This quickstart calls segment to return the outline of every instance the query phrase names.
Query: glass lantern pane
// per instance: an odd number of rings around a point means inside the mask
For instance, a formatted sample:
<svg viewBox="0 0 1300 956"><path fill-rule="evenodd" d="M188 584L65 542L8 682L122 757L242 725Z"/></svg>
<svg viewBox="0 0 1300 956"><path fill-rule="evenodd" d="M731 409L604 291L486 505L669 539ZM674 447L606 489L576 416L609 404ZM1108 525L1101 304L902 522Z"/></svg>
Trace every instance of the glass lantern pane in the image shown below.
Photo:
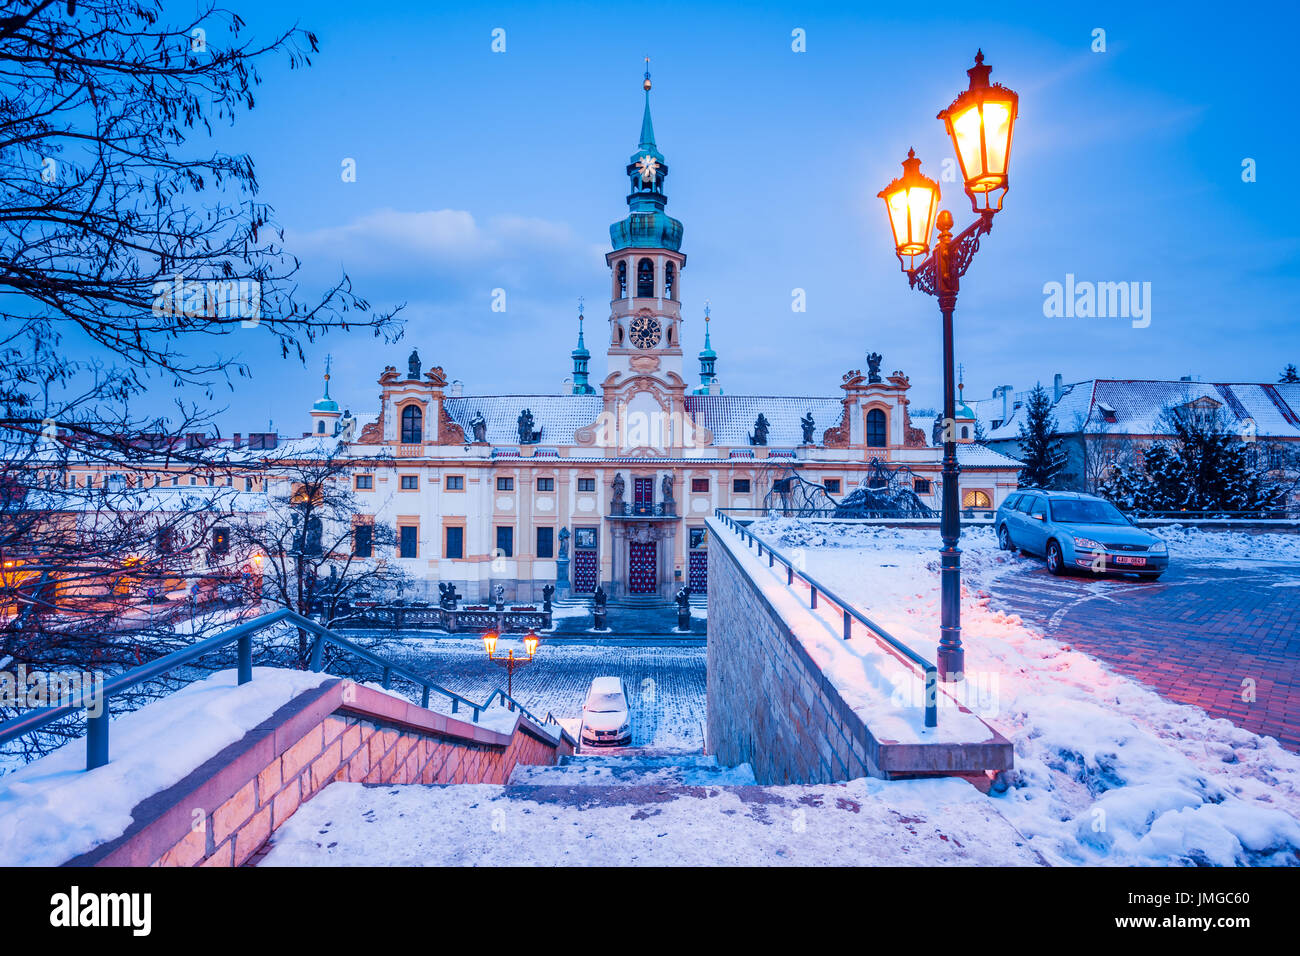
<svg viewBox="0 0 1300 956"><path fill-rule="evenodd" d="M908 199L910 226L910 240L912 248L922 252L929 244L929 228L934 202L934 190L928 187L919 186L908 189Z"/></svg>
<svg viewBox="0 0 1300 956"><path fill-rule="evenodd" d="M981 112L978 104L973 104L952 118L953 135L967 184L971 185L983 176L984 169L981 145Z"/></svg>
<svg viewBox="0 0 1300 956"><path fill-rule="evenodd" d="M983 108L987 164L986 175L999 179L1006 174L1010 133L1010 124L1011 112L1008 102L986 102Z"/></svg>
<svg viewBox="0 0 1300 956"><path fill-rule="evenodd" d="M901 251L909 242L907 190L901 188L887 197L887 204L896 247Z"/></svg>

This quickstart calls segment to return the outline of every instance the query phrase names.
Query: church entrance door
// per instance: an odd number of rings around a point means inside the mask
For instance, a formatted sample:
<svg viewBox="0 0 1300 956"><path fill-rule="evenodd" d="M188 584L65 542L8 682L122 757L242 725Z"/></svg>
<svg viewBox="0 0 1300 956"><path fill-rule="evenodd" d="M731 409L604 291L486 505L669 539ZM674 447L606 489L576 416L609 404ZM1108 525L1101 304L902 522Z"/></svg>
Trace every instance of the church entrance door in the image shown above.
<svg viewBox="0 0 1300 956"><path fill-rule="evenodd" d="M653 542L647 543L632 541L629 545L629 592L635 594L653 594L656 590L656 546Z"/></svg>

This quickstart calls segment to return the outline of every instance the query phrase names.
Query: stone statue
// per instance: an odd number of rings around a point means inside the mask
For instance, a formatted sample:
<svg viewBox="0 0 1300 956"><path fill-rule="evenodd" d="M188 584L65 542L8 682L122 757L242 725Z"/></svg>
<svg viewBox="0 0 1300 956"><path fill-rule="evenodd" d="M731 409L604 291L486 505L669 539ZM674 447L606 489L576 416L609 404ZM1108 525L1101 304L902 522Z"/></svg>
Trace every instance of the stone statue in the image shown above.
<svg viewBox="0 0 1300 956"><path fill-rule="evenodd" d="M543 610L547 612L552 611L552 600L556 589L554 585L548 584L543 587Z"/></svg>
<svg viewBox="0 0 1300 956"><path fill-rule="evenodd" d="M941 417L937 416L934 420L932 428L931 441L931 445L938 445L942 443L943 421Z"/></svg>
<svg viewBox="0 0 1300 956"><path fill-rule="evenodd" d="M530 444L538 442L541 438L542 430L534 430L535 419L530 409L524 408L517 419L517 427L520 444Z"/></svg>
<svg viewBox="0 0 1300 956"><path fill-rule="evenodd" d="M602 611L605 609L607 602L607 596L602 584L598 584L593 596L594 604L597 610Z"/></svg>
<svg viewBox="0 0 1300 956"><path fill-rule="evenodd" d="M479 410L470 421L470 426L472 433L474 443L486 443L486 434L487 424L485 419Z"/></svg>
<svg viewBox="0 0 1300 956"><path fill-rule="evenodd" d="M421 373L421 361L417 350L414 348L408 359L408 379L413 380L418 380Z"/></svg>
<svg viewBox="0 0 1300 956"><path fill-rule="evenodd" d="M621 473L616 473L612 484L613 494L613 499L612 503L614 513L619 512L624 502L625 483Z"/></svg>
<svg viewBox="0 0 1300 956"><path fill-rule="evenodd" d="M757 446L767 446L768 432L770 425L764 414L760 413L756 420L754 430L750 437L750 444Z"/></svg>
<svg viewBox="0 0 1300 956"><path fill-rule="evenodd" d="M345 409L344 414L336 424L335 435L341 442L354 442L356 426L356 420L351 414L350 409Z"/></svg>
<svg viewBox="0 0 1300 956"><path fill-rule="evenodd" d="M440 607L449 610L455 610L461 597L454 584L449 582L445 583L440 582L438 586L440 595L439 600Z"/></svg>
<svg viewBox="0 0 1300 956"><path fill-rule="evenodd" d="M679 589L676 595L675 600L678 605L679 611L686 612L689 608L689 601L691 593L691 589L688 584Z"/></svg>
<svg viewBox="0 0 1300 956"><path fill-rule="evenodd" d="M880 366L883 359L879 353L874 352L867 354L867 361L869 369L868 376L868 384L881 383L882 379L880 372Z"/></svg>
<svg viewBox="0 0 1300 956"><path fill-rule="evenodd" d="M814 444L814 439L813 435L815 427L815 422L810 410L800 421L800 426L802 430L802 442L806 445Z"/></svg>
<svg viewBox="0 0 1300 956"><path fill-rule="evenodd" d="M671 474L665 474L662 479L661 485L663 502L667 503L673 501L673 478Z"/></svg>
<svg viewBox="0 0 1300 956"><path fill-rule="evenodd" d="M567 527L562 527L559 532L559 548L558 559L563 560L568 559L568 543L571 535Z"/></svg>
<svg viewBox="0 0 1300 956"><path fill-rule="evenodd" d="M497 584L493 590L496 604L498 608L502 607L504 604L504 585Z"/></svg>

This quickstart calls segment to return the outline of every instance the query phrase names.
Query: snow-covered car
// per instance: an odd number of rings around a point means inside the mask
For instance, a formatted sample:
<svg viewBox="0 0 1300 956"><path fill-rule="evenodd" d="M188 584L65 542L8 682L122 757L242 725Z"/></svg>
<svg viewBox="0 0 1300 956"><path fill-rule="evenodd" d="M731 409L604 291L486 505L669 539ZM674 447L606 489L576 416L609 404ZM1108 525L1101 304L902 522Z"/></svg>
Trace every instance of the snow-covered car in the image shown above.
<svg viewBox="0 0 1300 956"><path fill-rule="evenodd" d="M581 742L585 744L630 744L632 735L629 700L622 678L611 676L602 676L593 679L584 704L580 732Z"/></svg>
<svg viewBox="0 0 1300 956"><path fill-rule="evenodd" d="M1017 550L1044 556L1050 573L1058 576L1074 570L1096 573L1133 573L1146 580L1157 580L1169 565L1169 552L1166 542L1136 525L1107 500L1080 493L1031 489L1011 494L997 509L995 524L999 545L1005 550Z"/></svg>

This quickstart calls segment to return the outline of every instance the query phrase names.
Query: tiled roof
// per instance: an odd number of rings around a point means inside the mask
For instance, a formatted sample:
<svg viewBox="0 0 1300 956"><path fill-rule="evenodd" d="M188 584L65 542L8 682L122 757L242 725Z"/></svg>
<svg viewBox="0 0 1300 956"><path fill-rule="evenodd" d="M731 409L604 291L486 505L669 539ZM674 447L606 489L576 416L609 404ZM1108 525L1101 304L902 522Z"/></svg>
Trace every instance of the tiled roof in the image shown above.
<svg viewBox="0 0 1300 956"><path fill-rule="evenodd" d="M802 444L802 430L799 423L803 415L812 412L816 425L814 436L819 444L823 432L839 422L842 412L841 399L831 397L747 396L733 395L687 395L686 410L698 424L714 433L714 446L748 446L748 438L760 413L769 421L768 446L794 447ZM573 444L575 430L593 423L604 408L603 396L547 395L514 395L448 398L444 402L448 414L471 436L470 422L477 412L487 421L487 442L496 445L518 445L518 418L521 411L528 407L542 432L540 444L561 446Z"/></svg>
<svg viewBox="0 0 1300 956"><path fill-rule="evenodd" d="M1253 419L1257 436L1264 438L1300 438L1300 386L1251 383L1217 383L1141 380L1106 380L1102 379L1069 385L1053 409L1060 432L1067 433L1078 430L1078 422L1087 422L1089 427L1105 428L1106 433L1122 435L1149 435L1162 433L1159 419L1164 409L1206 398L1218 404L1230 430L1239 428L1245 419ZM1014 439L1027 412L1022 404L1001 427L987 431L989 440ZM1103 403L1114 409L1115 422L1105 424L1097 405ZM987 400L979 404L990 409L1001 400Z"/></svg>
<svg viewBox="0 0 1300 956"><path fill-rule="evenodd" d="M974 443L958 443L957 448L957 455L959 467L1002 468L1019 470L1022 466L1022 462L986 446Z"/></svg>
<svg viewBox="0 0 1300 956"><path fill-rule="evenodd" d="M769 422L768 446L793 447L802 444L802 430L799 423L804 414L811 413L815 421L814 439L819 445L825 430L839 423L843 410L842 400L836 397L754 396L734 395L688 395L685 408L693 415L696 424L710 430L717 446L747 446L758 415L763 414Z"/></svg>

